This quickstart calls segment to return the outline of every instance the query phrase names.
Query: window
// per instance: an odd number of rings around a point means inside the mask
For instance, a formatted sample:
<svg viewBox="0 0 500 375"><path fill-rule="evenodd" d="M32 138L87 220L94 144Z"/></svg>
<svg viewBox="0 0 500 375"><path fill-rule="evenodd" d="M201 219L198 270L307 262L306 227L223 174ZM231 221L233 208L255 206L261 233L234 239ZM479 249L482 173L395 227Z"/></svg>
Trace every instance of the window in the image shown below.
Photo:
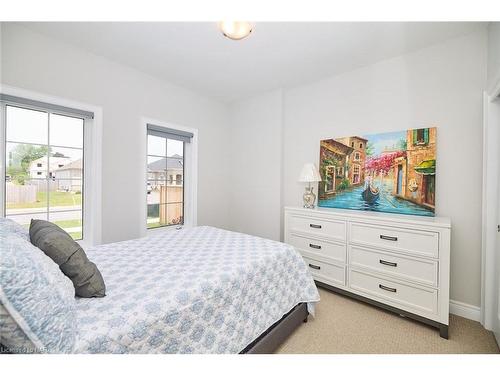
<svg viewBox="0 0 500 375"><path fill-rule="evenodd" d="M354 142L351 142L351 147L354 148Z"/></svg>
<svg viewBox="0 0 500 375"><path fill-rule="evenodd" d="M0 94L0 101L5 127L5 142L1 146L5 153L5 185L2 205L4 215L28 228L32 218L48 220L61 227L77 240L83 239L83 205L84 193L83 189L84 163L84 125L86 120L94 117L92 113ZM70 170L63 167L72 165Z"/></svg>
<svg viewBox="0 0 500 375"><path fill-rule="evenodd" d="M177 225L183 225L185 208L185 186L184 182L185 170L185 156L186 144L191 143L192 133L177 130L148 124L147 139L147 206L147 229Z"/></svg>
<svg viewBox="0 0 500 375"><path fill-rule="evenodd" d="M413 144L416 145L427 145L429 142L429 130L428 128L424 128L422 129L414 129L413 132Z"/></svg>
<svg viewBox="0 0 500 375"><path fill-rule="evenodd" d="M360 149L364 148L363 147L363 143L360 143L359 146Z"/></svg>
<svg viewBox="0 0 500 375"><path fill-rule="evenodd" d="M344 168L342 167L337 167L337 176L343 176L344 172Z"/></svg>
<svg viewBox="0 0 500 375"><path fill-rule="evenodd" d="M353 173L355 174L359 174L360 170L360 166L355 164L353 169Z"/></svg>
<svg viewBox="0 0 500 375"><path fill-rule="evenodd" d="M325 192L331 192L335 190L335 167L333 166L327 166L326 169L326 177L324 183L325 188Z"/></svg>
<svg viewBox="0 0 500 375"><path fill-rule="evenodd" d="M355 152L354 156L354 160L359 161L360 159L360 154L359 152Z"/></svg>

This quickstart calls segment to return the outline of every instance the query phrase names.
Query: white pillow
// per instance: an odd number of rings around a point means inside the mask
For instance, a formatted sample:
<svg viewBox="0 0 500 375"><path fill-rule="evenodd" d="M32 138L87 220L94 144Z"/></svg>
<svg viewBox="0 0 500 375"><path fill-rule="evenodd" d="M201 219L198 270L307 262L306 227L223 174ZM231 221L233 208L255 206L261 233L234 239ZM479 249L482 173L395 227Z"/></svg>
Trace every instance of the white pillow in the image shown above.
<svg viewBox="0 0 500 375"><path fill-rule="evenodd" d="M75 317L76 305L74 295L74 288L70 280L62 273L57 265L39 249L34 246L17 233L10 232L5 225L0 225L0 294L0 342L12 352L25 353L35 352L40 353L71 353L75 343L77 327Z"/></svg>
<svg viewBox="0 0 500 375"><path fill-rule="evenodd" d="M18 223L10 219L0 217L0 228L5 230L7 233L11 233L16 234L25 239L28 241L30 240L29 235L29 230Z"/></svg>

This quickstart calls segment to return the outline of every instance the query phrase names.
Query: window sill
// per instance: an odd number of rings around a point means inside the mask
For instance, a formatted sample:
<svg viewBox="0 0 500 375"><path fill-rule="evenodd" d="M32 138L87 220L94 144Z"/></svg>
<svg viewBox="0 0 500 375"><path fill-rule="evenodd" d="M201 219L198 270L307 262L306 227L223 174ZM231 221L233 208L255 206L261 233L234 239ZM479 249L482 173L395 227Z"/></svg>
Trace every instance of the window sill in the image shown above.
<svg viewBox="0 0 500 375"><path fill-rule="evenodd" d="M191 227L191 226L187 224L182 224L184 225L175 225L167 226L152 228L147 228L146 231L146 237L148 237L162 232L171 231L177 231L182 230L182 229Z"/></svg>

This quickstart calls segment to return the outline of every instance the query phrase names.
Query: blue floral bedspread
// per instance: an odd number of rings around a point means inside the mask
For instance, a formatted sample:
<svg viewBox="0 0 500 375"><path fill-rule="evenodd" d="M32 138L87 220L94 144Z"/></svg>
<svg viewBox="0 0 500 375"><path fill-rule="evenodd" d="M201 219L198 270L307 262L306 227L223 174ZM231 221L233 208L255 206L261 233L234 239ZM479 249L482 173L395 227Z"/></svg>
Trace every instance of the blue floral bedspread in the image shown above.
<svg viewBox="0 0 500 375"><path fill-rule="evenodd" d="M90 260L96 263L104 277L107 295L103 298L77 299L77 317L79 329L75 351L79 353L238 353L300 302L307 302L310 313L319 299L319 294L305 263L294 248L285 244L257 237L204 226L179 230L163 231L145 238L103 245L85 249Z"/></svg>

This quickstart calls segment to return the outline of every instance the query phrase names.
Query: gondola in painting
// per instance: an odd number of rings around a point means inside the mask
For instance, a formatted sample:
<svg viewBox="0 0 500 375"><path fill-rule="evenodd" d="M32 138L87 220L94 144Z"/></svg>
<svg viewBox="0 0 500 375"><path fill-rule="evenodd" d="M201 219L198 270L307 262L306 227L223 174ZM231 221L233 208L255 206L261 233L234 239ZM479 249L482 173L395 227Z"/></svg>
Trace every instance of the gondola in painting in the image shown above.
<svg viewBox="0 0 500 375"><path fill-rule="evenodd" d="M373 211L426 216L434 216L435 208L436 161L436 127L429 127L384 133L327 139L320 142L320 172L323 180L319 183L319 207L326 207Z"/></svg>

